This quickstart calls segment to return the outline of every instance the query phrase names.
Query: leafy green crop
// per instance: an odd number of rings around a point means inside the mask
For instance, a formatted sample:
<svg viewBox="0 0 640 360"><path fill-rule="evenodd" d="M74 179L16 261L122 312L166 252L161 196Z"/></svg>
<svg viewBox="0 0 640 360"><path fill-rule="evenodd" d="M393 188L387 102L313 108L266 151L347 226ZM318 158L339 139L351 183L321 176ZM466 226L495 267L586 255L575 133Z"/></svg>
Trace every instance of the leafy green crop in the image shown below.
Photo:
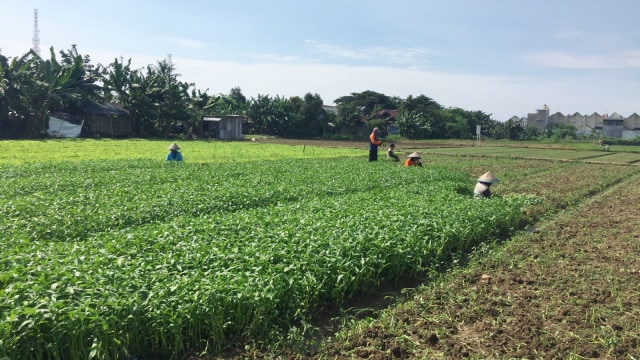
<svg viewBox="0 0 640 360"><path fill-rule="evenodd" d="M243 337L265 338L313 317L316 307L339 303L374 290L380 283L430 271L456 253L490 239L514 232L523 225L524 209L537 200L529 196L500 196L486 201L473 199L470 193L476 180L463 171L453 171L442 165L408 169L389 162L369 163L363 158L303 159L225 163L167 163L145 159L44 162L0 165L0 311L0 355L15 359L116 359L153 353L175 358L192 348L207 344L212 352L223 349L231 340Z"/></svg>

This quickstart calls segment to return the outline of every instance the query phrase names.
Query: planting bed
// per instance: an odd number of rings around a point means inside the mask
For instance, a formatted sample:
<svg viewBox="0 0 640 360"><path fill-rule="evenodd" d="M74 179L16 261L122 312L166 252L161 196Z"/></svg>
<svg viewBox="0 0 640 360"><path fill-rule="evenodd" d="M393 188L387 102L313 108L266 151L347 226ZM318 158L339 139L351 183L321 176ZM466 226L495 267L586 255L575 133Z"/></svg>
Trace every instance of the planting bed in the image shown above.
<svg viewBox="0 0 640 360"><path fill-rule="evenodd" d="M622 152L613 152L602 156L598 157L591 158L590 160L597 161L608 162L631 163L636 163L640 161L640 153Z"/></svg>
<svg viewBox="0 0 640 360"><path fill-rule="evenodd" d="M446 276L443 280L420 289L414 297L391 309L377 319L356 323L336 337L319 353L309 358L338 359L606 359L637 359L640 355L640 303L637 284L640 277L640 227L636 214L640 213L640 192L636 177L580 204L577 208L563 213L554 220L544 224L536 233L520 235L500 248L479 250L469 266Z"/></svg>
<svg viewBox="0 0 640 360"><path fill-rule="evenodd" d="M190 142L192 161L177 165L139 154L133 142L122 142L120 160L85 160L86 152L99 146L94 142L81 143L89 149L75 159L0 163L2 253L0 355L13 359L133 358L140 359L231 359L550 358L637 357L638 338L637 259L640 251L636 215L640 210L640 190L636 190L639 166L490 156L477 157L470 153L429 154L430 144L423 145L425 168L405 168L382 157L378 163L368 163L362 144L319 143L287 142L286 147L258 142L232 143ZM492 188L495 195L491 200L475 200L470 196L476 177L490 170L502 180ZM404 301L380 313L381 299L400 298L395 291L423 282L418 290L406 291ZM542 149L563 152L546 158L567 159L567 153L593 155L585 151ZM158 148L160 143L144 142L144 149ZM244 155L242 162L232 161L237 150ZM513 150L528 158L527 150Z"/></svg>
<svg viewBox="0 0 640 360"><path fill-rule="evenodd" d="M396 282L438 270L453 257L480 243L517 231L527 220L526 208L540 201L535 195L516 195L483 202L474 201L471 192L475 180L463 172L447 166L406 169L392 162L369 163L360 157L298 159L300 147L252 145L257 156L250 156L250 147L240 146L247 159L257 158L260 151L274 150L289 159L214 163L192 162L177 163L143 159L85 160L79 159L0 164L0 229L1 287L0 355L13 359L64 359L146 357L176 358L197 347L215 354L236 342L251 339L274 342L308 335L307 324L317 317L318 309L336 306L373 291L383 282ZM206 143L212 152L221 153L229 144Z"/></svg>

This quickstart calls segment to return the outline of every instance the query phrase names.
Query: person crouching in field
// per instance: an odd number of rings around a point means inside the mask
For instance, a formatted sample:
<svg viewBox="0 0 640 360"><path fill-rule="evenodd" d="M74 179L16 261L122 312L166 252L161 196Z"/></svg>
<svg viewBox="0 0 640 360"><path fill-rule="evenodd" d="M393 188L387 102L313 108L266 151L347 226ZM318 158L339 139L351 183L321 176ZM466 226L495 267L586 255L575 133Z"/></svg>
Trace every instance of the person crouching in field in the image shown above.
<svg viewBox="0 0 640 360"><path fill-rule="evenodd" d="M167 161L183 161L183 157L181 153L182 152L179 152L180 148L179 147L176 143L172 143L168 148L170 151L167 155L165 159Z"/></svg>
<svg viewBox="0 0 640 360"><path fill-rule="evenodd" d="M407 156L409 157L405 160L404 164L404 167L417 166L423 166L421 161L421 157L419 153L415 152L414 152Z"/></svg>
<svg viewBox="0 0 640 360"><path fill-rule="evenodd" d="M387 157L394 160L396 162L400 161L398 155L395 154L395 144L391 143L388 148L387 151Z"/></svg>
<svg viewBox="0 0 640 360"><path fill-rule="evenodd" d="M474 198L491 198L490 185L499 183L499 179L494 176L492 172L487 172L478 178L477 183L474 189Z"/></svg>

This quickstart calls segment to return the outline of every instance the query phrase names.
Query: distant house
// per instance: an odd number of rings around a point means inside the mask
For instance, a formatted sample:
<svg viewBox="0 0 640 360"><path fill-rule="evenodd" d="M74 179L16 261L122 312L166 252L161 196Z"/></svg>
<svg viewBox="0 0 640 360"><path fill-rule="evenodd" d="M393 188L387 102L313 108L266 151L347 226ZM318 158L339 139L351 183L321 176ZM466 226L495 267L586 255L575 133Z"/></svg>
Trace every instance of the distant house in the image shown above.
<svg viewBox="0 0 640 360"><path fill-rule="evenodd" d="M636 113L634 113L625 118L624 121L625 128L636 131L640 130L640 116Z"/></svg>
<svg viewBox="0 0 640 360"><path fill-rule="evenodd" d="M336 115L338 114L338 110L337 106L329 105L322 105L322 109L328 112L332 113Z"/></svg>
<svg viewBox="0 0 640 360"><path fill-rule="evenodd" d="M208 116L204 116L202 120L202 135L212 138L223 140L238 140L242 139L242 122L244 121L244 117L239 115L221 115L217 116L212 115Z"/></svg>
<svg viewBox="0 0 640 360"><path fill-rule="evenodd" d="M387 109L382 109L371 115L365 118L366 120L381 119L385 120L385 122L390 123L391 123L395 122L398 111L399 110Z"/></svg>
<svg viewBox="0 0 640 360"><path fill-rule="evenodd" d="M610 116L606 118L603 118L603 122L602 131L603 135L607 137L618 138L622 138L624 127L624 118L615 113Z"/></svg>
<svg viewBox="0 0 640 360"><path fill-rule="evenodd" d="M371 115L362 119L362 122L365 123L371 120L380 119L385 121L386 127L386 131L391 134L397 134L398 132L396 125L395 127L396 118L398 114L398 110L392 109L382 109Z"/></svg>
<svg viewBox="0 0 640 360"><path fill-rule="evenodd" d="M535 127L540 130L546 128L549 122L549 112L550 112L549 108L545 103L543 109L537 109L535 113L529 113L527 116L527 125Z"/></svg>
<svg viewBox="0 0 640 360"><path fill-rule="evenodd" d="M640 136L640 115L634 113L626 117L614 112L609 115L606 113L601 115L596 112L590 115L583 115L577 112L566 116L559 112L549 116L549 107L545 104L543 108L538 110L534 113L529 113L525 119L527 125L536 127L541 130L549 124L557 124L572 125L577 129L576 134L582 136L588 136L594 134L600 134L607 137L628 139Z"/></svg>
<svg viewBox="0 0 640 360"><path fill-rule="evenodd" d="M87 128L90 136L119 137L133 136L133 126L129 111L116 104L109 103L87 102L80 107L85 116L85 125Z"/></svg>

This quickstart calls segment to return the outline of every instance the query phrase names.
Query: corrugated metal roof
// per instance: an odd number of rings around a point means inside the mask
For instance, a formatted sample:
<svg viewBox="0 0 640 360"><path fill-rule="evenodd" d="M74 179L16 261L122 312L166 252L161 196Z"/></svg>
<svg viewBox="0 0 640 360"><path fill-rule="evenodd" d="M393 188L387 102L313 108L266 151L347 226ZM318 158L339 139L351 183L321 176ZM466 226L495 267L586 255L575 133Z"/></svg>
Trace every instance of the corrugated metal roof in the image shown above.
<svg viewBox="0 0 640 360"><path fill-rule="evenodd" d="M82 105L82 110L92 115L105 116L120 116L120 117L129 115L129 111L120 106L116 104L111 103L107 103L87 102Z"/></svg>

